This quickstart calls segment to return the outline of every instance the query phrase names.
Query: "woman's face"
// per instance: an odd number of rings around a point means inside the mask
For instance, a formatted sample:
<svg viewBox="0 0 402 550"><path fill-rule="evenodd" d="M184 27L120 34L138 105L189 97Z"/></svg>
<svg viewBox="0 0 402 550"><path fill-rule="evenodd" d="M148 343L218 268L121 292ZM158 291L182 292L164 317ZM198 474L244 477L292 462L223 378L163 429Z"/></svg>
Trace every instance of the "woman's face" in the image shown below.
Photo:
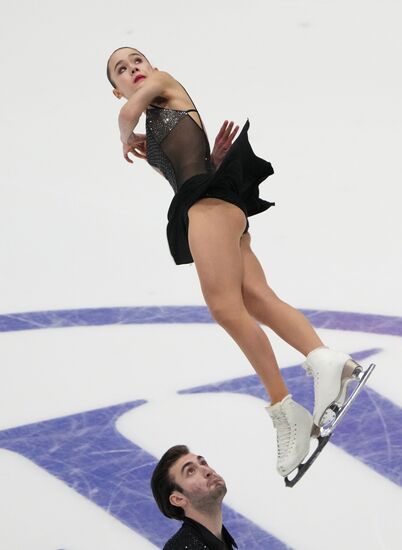
<svg viewBox="0 0 402 550"><path fill-rule="evenodd" d="M133 94L140 83L146 78L150 76L155 69L151 65L145 57L139 52L132 48L121 48L113 53L109 59L108 66L110 76L115 85L115 90L112 92L119 98L124 97L128 99Z"/></svg>

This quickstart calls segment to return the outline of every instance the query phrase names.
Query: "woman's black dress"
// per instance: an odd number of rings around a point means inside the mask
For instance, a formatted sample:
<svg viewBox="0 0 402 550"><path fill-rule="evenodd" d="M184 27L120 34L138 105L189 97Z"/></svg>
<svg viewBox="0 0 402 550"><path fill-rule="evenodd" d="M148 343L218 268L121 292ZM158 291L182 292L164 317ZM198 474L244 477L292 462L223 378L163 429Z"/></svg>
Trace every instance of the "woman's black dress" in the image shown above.
<svg viewBox="0 0 402 550"><path fill-rule="evenodd" d="M171 185L175 193L168 212L167 236L171 253L176 264L185 264L193 262L188 240L188 210L198 200L205 197L212 197L224 200L238 206L248 217L264 211L274 204L259 198L259 184L274 172L271 164L255 155L249 143L247 133L249 126L248 120L238 137L231 147L218 169L214 170L211 163L209 143L204 130L189 113L198 112L194 109L183 111L164 108L152 105L146 113L147 161L164 175Z"/></svg>

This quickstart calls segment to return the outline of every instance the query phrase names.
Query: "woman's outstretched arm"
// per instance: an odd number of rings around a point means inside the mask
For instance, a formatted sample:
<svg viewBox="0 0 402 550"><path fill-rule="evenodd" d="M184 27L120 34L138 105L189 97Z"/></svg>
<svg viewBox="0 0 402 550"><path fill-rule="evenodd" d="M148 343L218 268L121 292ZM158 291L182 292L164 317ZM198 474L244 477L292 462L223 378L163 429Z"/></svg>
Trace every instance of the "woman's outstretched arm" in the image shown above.
<svg viewBox="0 0 402 550"><path fill-rule="evenodd" d="M159 96L166 97L167 93L172 81L172 77L166 73L156 70L140 84L135 92L127 101L120 111L118 120L120 131L120 137L123 144L130 144L129 140L133 134L133 132L137 125L141 115L155 98ZM136 144L132 137L132 145Z"/></svg>

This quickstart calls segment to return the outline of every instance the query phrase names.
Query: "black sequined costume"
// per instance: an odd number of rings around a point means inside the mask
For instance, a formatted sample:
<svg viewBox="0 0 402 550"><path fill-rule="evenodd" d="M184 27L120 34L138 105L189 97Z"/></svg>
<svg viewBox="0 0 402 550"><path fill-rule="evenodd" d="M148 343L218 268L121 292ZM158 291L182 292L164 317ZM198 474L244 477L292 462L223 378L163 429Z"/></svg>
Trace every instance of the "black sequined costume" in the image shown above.
<svg viewBox="0 0 402 550"><path fill-rule="evenodd" d="M189 518L185 518L181 527L177 533L164 545L163 550L232 550L237 547L236 543L233 538L224 526L222 528L222 540L219 539L201 524Z"/></svg>
<svg viewBox="0 0 402 550"><path fill-rule="evenodd" d="M199 113L194 109L183 111L159 107L152 104L146 113L147 157L148 162L162 173L170 183L175 193L168 212L167 234L170 250L176 264L185 264L193 261L188 242L188 209L201 198L210 197L221 199L236 205L243 211L246 217L254 215L264 211L274 204L259 198L259 184L274 172L271 164L255 155L249 143L247 133L249 126L248 120L216 172L212 167L208 140L201 121L201 126L190 113Z"/></svg>

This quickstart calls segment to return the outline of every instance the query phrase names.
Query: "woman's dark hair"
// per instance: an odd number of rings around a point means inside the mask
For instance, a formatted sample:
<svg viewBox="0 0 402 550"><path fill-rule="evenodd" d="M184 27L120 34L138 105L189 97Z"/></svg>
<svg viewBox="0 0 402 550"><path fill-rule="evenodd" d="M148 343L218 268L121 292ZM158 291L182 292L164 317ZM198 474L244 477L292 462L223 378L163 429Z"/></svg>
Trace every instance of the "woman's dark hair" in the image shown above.
<svg viewBox="0 0 402 550"><path fill-rule="evenodd" d="M115 84L112 79L109 67L109 61L113 54L122 49L131 49L136 51L137 52L148 61L146 57L139 51L137 49L130 46L123 46L125 47L120 47L113 51L109 57L107 62L107 66L106 70L107 78L112 86L114 87L112 88L116 88Z"/></svg>
<svg viewBox="0 0 402 550"><path fill-rule="evenodd" d="M182 488L172 480L169 471L177 460L190 452L187 446L183 445L177 445L172 447L161 457L152 474L151 483L152 492L155 500L160 510L166 517L180 520L184 518L185 514L182 508L172 505L169 500L171 493L176 490L183 493Z"/></svg>

